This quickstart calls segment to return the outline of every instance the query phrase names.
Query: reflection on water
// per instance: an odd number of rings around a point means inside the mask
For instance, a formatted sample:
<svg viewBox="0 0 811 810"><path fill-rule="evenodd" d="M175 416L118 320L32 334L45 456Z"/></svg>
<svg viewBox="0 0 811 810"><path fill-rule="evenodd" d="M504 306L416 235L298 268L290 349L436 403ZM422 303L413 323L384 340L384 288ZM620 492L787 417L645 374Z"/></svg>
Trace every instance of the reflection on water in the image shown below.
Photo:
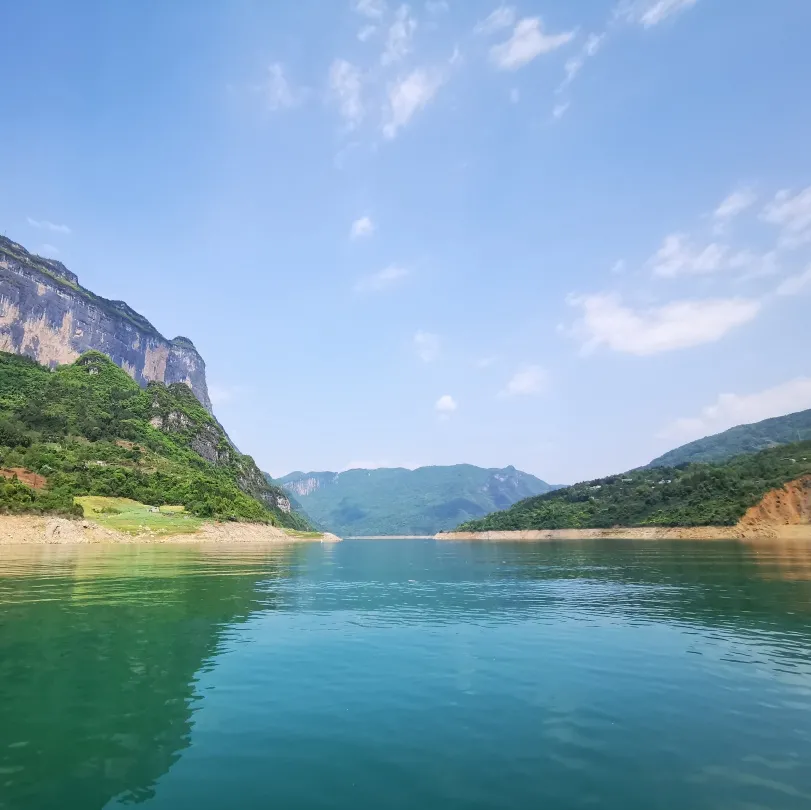
<svg viewBox="0 0 811 810"><path fill-rule="evenodd" d="M200 697L194 690L199 674L211 665L229 628L245 620L254 610L273 608L272 580L295 560L295 547L263 553L229 555L169 546L95 547L36 546L0 550L0 779L4 782L0 807L102 807L113 795L136 801L152 796L154 781L169 769L190 742L192 712ZM256 583L265 581L260 601Z"/></svg>
<svg viewBox="0 0 811 810"><path fill-rule="evenodd" d="M594 541L502 544L362 542L227 549L214 546L0 547L0 808L99 808L141 802L155 807L462 808L551 806L623 808L807 807L811 801L811 573L809 544Z"/></svg>

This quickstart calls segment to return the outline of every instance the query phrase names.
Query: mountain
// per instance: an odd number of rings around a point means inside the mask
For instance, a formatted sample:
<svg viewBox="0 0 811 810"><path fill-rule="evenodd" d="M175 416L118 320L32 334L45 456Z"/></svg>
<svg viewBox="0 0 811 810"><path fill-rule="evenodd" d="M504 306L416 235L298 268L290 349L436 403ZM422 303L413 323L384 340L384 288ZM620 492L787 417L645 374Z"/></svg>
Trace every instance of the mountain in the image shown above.
<svg viewBox="0 0 811 810"><path fill-rule="evenodd" d="M745 453L754 453L767 448L811 439L811 409L765 420L756 423L737 426L723 432L691 442L668 452L650 462L647 467L675 466L688 462L707 462L720 461Z"/></svg>
<svg viewBox="0 0 811 810"><path fill-rule="evenodd" d="M402 468L356 469L341 472L293 472L275 481L295 497L316 524L342 536L397 535L429 535L450 528L463 520L483 515L495 509L504 508L526 497L551 490L551 486L538 478L510 467L502 469L487 469L463 464L451 466L432 466L410 470Z"/></svg>
<svg viewBox="0 0 811 810"><path fill-rule="evenodd" d="M471 532L492 531L653 526L733 526L768 492L793 481L811 481L802 477L811 475L811 440L768 449L755 454L744 454L725 461L710 464L695 462L673 467L642 468L622 474L581 483L522 501L508 509L460 525L457 530Z"/></svg>
<svg viewBox="0 0 811 810"><path fill-rule="evenodd" d="M204 361L188 338L180 337L168 340L145 318L121 301L107 300L82 287L76 275L59 262L32 254L14 242L0 235L0 350L30 357L47 366L70 363L89 350L97 350L111 358L115 364L124 369L143 387L152 380L165 383L186 383L209 412L211 408L207 387Z"/></svg>
<svg viewBox="0 0 811 810"><path fill-rule="evenodd" d="M78 495L126 498L153 506L182 505L188 513L204 518L261 522L296 529L309 529L308 522L293 510L283 489L268 484L251 457L238 453L217 421L183 383L164 384L153 380L142 389L127 373L99 352L89 351L73 363L49 369L29 358L0 351L0 477L0 512L81 514L74 500Z"/></svg>

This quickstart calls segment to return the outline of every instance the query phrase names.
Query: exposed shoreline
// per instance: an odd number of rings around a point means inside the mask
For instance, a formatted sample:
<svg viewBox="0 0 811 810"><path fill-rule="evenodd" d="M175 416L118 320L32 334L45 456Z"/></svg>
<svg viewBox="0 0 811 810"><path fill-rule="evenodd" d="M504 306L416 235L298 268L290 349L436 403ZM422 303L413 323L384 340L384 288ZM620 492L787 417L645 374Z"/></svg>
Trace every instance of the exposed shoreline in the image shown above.
<svg viewBox="0 0 811 810"><path fill-rule="evenodd" d="M438 533L435 539L446 541L523 541L609 539L654 540L811 540L811 525L747 526L695 527L643 527L600 529L575 529Z"/></svg>
<svg viewBox="0 0 811 810"><path fill-rule="evenodd" d="M0 517L0 546L48 544L71 545L98 544L137 544L262 543L337 542L341 539L330 533L317 534L293 533L269 525L245 523L204 523L197 532L171 535L148 532L131 534L115 531L88 520L74 520L44 516L11 515Z"/></svg>

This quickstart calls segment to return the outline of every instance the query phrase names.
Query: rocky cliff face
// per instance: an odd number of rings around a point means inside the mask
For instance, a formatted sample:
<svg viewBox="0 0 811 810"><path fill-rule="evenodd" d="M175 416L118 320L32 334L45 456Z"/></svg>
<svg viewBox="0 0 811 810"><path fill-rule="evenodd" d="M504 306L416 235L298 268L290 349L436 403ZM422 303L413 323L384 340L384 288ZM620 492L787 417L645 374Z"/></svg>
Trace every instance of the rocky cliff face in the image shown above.
<svg viewBox="0 0 811 810"><path fill-rule="evenodd" d="M76 275L59 262L31 254L18 244L0 235L0 350L28 356L47 366L73 362L87 350L97 350L108 356L144 387L149 381L187 384L202 404L211 412L205 374L205 363L190 340L181 336L169 341L146 319L123 302L104 299L81 287Z"/></svg>

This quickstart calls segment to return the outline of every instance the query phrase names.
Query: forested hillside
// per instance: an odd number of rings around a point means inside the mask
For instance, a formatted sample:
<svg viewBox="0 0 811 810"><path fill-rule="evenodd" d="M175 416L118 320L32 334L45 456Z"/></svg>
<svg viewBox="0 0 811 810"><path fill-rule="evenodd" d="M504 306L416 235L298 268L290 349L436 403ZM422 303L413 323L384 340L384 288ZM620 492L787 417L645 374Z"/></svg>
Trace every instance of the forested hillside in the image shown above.
<svg viewBox="0 0 811 810"><path fill-rule="evenodd" d="M804 411L768 419L755 423L737 426L721 433L706 437L676 448L653 460L648 466L653 467L675 466L687 462L713 462L722 461L744 453L755 453L771 447L802 441L811 440L811 409Z"/></svg>
<svg viewBox="0 0 811 810"><path fill-rule="evenodd" d="M765 493L795 479L811 474L811 440L778 447L714 464L690 463L673 467L645 468L582 483L522 501L507 510L465 523L458 527L459 531L480 531L651 526L720 526L737 524L748 508L757 504Z"/></svg>
<svg viewBox="0 0 811 810"><path fill-rule="evenodd" d="M81 356L75 363L50 370L25 357L0 352L0 485L0 512L82 514L74 501L75 496L92 495L130 498L148 505L178 504L194 515L219 519L255 521L294 528L308 529L307 520L291 510L284 491L267 483L251 458L236 451L217 422L186 385L151 382L144 390L105 355L92 351Z"/></svg>

